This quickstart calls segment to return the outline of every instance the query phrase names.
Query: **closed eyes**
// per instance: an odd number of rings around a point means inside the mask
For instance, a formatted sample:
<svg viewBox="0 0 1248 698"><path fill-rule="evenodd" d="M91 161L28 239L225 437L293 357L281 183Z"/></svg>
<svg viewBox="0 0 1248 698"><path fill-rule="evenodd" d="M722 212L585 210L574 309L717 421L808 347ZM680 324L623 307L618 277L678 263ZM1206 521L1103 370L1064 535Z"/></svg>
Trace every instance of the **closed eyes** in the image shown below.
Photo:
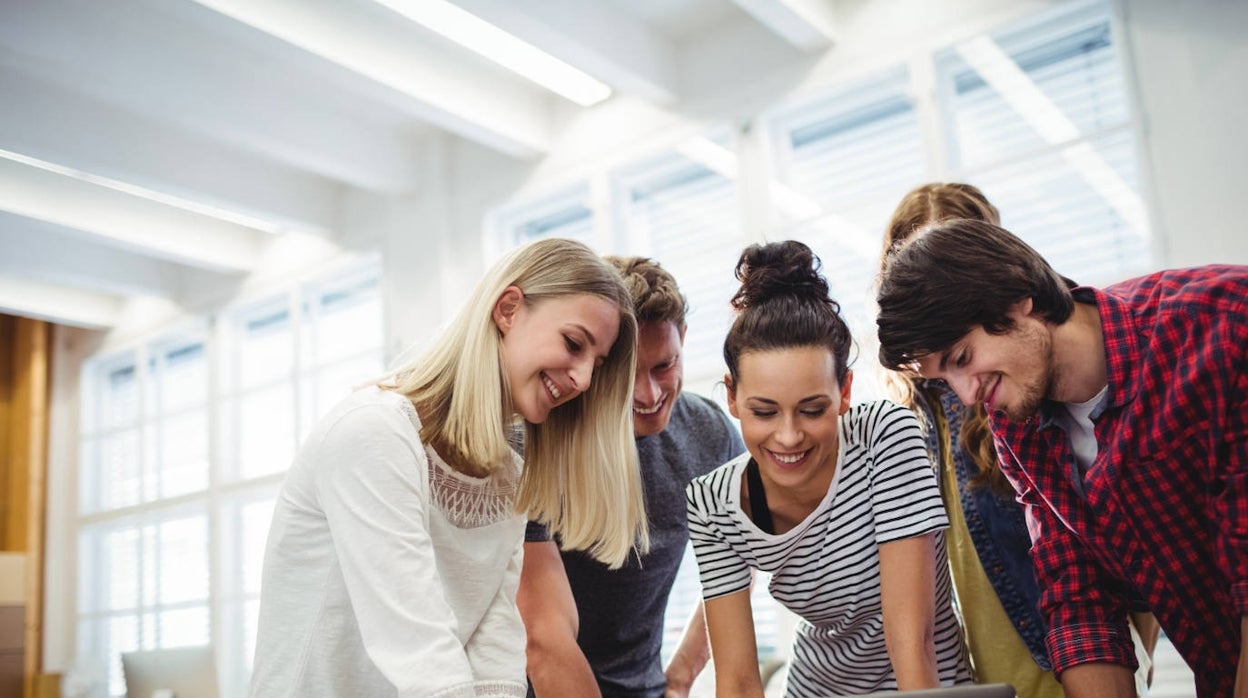
<svg viewBox="0 0 1248 698"><path fill-rule="evenodd" d="M827 407L813 408L800 410L800 414L807 417L814 418L822 417L827 411ZM755 409L750 411L753 416L760 419L766 419L776 416L777 411L773 410L759 410Z"/></svg>

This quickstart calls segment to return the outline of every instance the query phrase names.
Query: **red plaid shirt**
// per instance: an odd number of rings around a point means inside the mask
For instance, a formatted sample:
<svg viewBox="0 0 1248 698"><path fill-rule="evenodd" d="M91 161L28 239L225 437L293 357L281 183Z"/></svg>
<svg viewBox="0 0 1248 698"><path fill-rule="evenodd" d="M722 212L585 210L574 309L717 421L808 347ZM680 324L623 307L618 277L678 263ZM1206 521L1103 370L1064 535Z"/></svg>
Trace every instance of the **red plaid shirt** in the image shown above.
<svg viewBox="0 0 1248 698"><path fill-rule="evenodd" d="M1153 614L1194 671L1200 696L1224 696L1232 693L1240 647L1240 617L1248 613L1248 266L1214 266L1156 273L1099 290L1077 289L1076 300L1096 303L1101 318L1107 360L1108 392L1092 416L1099 453L1087 471L1080 474L1068 437L1054 416L1063 406L1047 402L1037 416L1020 424L995 414L994 425L1002 468L1027 506L1042 611L1051 625L1047 643L1057 672L1087 662L1109 662L1132 667L1136 664L1125 620L1131 599L1139 599Z"/></svg>

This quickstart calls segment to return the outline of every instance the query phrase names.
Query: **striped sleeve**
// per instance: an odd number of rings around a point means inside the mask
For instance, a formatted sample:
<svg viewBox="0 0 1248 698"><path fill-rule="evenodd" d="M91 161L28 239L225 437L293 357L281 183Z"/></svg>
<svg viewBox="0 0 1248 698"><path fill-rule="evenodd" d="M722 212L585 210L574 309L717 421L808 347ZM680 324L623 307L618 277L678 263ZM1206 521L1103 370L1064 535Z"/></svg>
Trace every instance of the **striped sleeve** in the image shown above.
<svg viewBox="0 0 1248 698"><path fill-rule="evenodd" d="M741 537L731 514L729 494L734 478L734 461L720 467L704 476L695 479L686 487L689 532L698 565L704 599L708 600L749 589L751 576L749 567L733 548L729 539Z"/></svg>
<svg viewBox="0 0 1248 698"><path fill-rule="evenodd" d="M881 401L862 406L867 411L863 420L864 434L872 459L871 489L877 544L921 535L949 527L948 519L940 497L938 484L917 418L910 410L887 401Z"/></svg>

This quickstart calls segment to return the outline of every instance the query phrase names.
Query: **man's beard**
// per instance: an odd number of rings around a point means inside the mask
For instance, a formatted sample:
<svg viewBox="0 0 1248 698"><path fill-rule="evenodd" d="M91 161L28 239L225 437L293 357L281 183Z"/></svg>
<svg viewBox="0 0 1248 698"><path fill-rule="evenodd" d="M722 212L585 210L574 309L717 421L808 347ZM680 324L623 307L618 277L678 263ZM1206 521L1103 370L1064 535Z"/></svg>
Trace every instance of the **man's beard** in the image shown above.
<svg viewBox="0 0 1248 698"><path fill-rule="evenodd" d="M1024 387L1024 391L1019 404L1008 406L1005 411L1010 420L1014 422L1025 422L1035 415L1051 390L1053 382L1051 372L1048 373L1048 380L1041 379Z"/></svg>
<svg viewBox="0 0 1248 698"><path fill-rule="evenodd" d="M1033 328L1022 333L1025 338L1034 339L1034 344L1037 348L1036 363L1042 367L1042 371L1033 382L1020 386L1022 393L1017 403L1006 406L1005 411L1010 420L1016 422L1024 422L1036 415L1044 401L1051 395L1058 381L1057 370L1053 363L1053 352L1051 336L1043 329Z"/></svg>

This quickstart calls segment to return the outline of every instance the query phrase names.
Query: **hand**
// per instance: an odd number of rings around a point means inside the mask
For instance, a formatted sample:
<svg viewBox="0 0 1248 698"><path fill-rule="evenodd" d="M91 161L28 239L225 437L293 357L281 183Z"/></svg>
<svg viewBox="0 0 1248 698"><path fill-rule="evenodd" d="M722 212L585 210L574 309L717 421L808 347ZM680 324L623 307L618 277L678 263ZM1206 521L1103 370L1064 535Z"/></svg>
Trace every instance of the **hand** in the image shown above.
<svg viewBox="0 0 1248 698"><path fill-rule="evenodd" d="M666 687L664 698L688 698L692 685L692 677L686 672L681 672L677 671L675 666L669 666L665 673Z"/></svg>

